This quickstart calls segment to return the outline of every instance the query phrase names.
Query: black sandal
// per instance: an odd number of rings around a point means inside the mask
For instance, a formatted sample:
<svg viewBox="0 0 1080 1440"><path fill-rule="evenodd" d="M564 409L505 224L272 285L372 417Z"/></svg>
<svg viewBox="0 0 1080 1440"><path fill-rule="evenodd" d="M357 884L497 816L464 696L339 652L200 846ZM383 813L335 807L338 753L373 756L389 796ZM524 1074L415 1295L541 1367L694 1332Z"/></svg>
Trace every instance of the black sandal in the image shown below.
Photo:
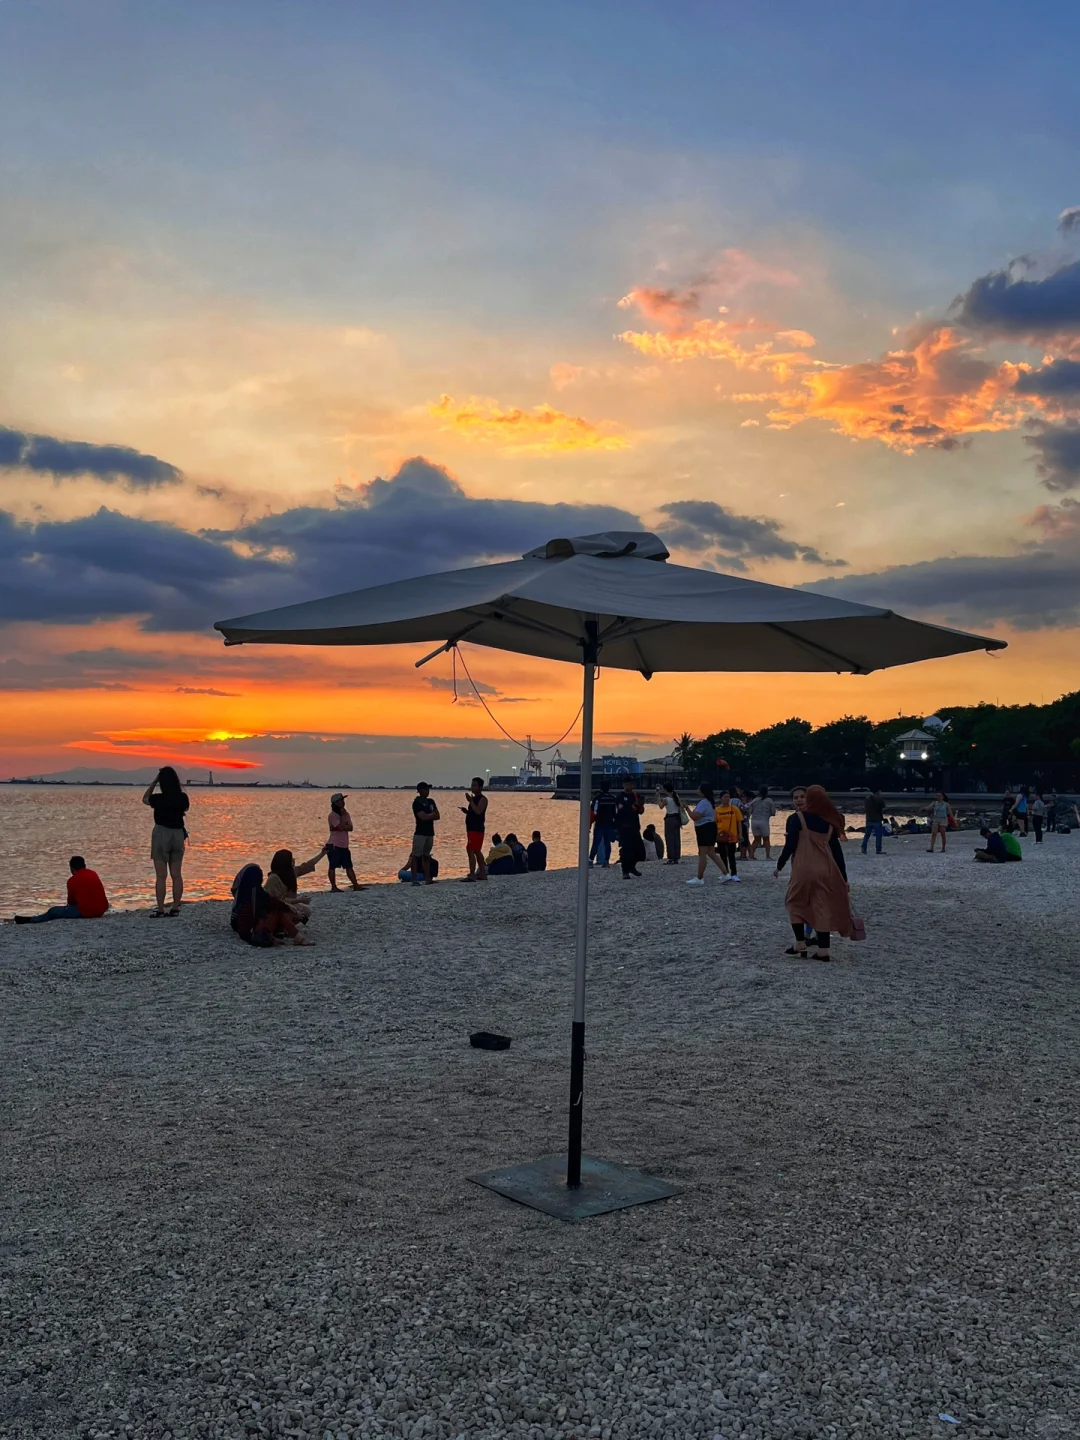
<svg viewBox="0 0 1080 1440"><path fill-rule="evenodd" d="M822 962L828 962L831 960L831 956L829 952L822 953L816 953L813 958Z"/></svg>
<svg viewBox="0 0 1080 1440"><path fill-rule="evenodd" d="M791 946L786 949L784 953L789 956L806 956L807 952L807 948L805 946L801 949Z"/></svg>

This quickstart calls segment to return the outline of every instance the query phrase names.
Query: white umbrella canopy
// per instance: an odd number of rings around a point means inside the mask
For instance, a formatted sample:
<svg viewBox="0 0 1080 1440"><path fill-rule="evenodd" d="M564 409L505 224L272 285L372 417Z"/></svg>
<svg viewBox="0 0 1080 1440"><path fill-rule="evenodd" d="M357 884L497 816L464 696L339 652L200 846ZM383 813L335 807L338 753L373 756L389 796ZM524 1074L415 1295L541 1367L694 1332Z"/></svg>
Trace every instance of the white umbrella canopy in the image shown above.
<svg viewBox="0 0 1080 1440"><path fill-rule="evenodd" d="M647 676L660 671L828 671L867 674L877 669L974 650L1000 648L1004 642L910 620L886 610L725 574L664 563L668 553L656 536L617 533L553 541L519 560L422 576L216 623L228 643L275 643L318 645L400 644L458 640L560 661L582 663L587 621L595 622L604 667L638 670Z"/></svg>
<svg viewBox="0 0 1080 1440"><path fill-rule="evenodd" d="M967 652L1004 648L1002 641L914 621L882 609L720 573L668 564L668 551L656 535L612 532L552 541L517 560L417 577L216 623L227 644L373 645L442 642L434 655L466 638L470 643L584 665L574 999L571 1056L568 1155L483 1177L482 1183L562 1218L578 1218L673 1193L673 1188L631 1171L612 1181L613 1168L585 1158L587 1199L569 1203L552 1188L556 1174L564 1194L581 1189L585 994L594 687L597 665L639 671L647 678L660 671L847 672L866 675L878 669Z"/></svg>

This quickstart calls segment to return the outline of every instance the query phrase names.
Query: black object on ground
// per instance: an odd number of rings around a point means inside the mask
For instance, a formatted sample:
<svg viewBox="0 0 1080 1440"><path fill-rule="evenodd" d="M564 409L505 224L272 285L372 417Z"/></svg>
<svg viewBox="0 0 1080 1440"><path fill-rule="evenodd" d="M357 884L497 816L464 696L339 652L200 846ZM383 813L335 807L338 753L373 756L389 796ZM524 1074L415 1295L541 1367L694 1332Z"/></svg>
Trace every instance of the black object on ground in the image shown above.
<svg viewBox="0 0 1080 1440"><path fill-rule="evenodd" d="M499 1051L510 1048L512 1038L485 1031L479 1031L470 1034L470 1045L474 1048Z"/></svg>

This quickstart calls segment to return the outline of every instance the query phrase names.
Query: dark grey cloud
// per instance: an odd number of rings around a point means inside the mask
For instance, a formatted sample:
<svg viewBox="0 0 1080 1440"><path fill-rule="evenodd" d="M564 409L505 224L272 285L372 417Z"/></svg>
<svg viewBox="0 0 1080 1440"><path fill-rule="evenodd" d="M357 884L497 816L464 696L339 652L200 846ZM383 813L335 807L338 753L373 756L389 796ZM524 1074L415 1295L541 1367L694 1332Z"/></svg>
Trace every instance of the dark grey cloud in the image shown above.
<svg viewBox="0 0 1080 1440"><path fill-rule="evenodd" d="M1033 370L1019 373L1014 389L1017 393L1055 400L1066 401L1074 397L1080 400L1080 361L1063 358Z"/></svg>
<svg viewBox="0 0 1080 1440"><path fill-rule="evenodd" d="M615 506L472 498L443 468L417 457L405 463L396 474L345 494L333 508L296 507L229 530L193 533L167 523L134 518L108 508L68 521L21 522L0 510L0 621L79 622L133 616L145 631L209 631L215 620L331 593L462 566L515 557L551 538L614 529L640 529L640 518ZM675 527L669 538L738 569L751 559L795 558L821 564L822 558L813 548L785 539L775 521L736 515L713 503L688 501L664 508ZM153 668L151 657L107 649L70 651L71 664L98 675Z"/></svg>
<svg viewBox="0 0 1080 1440"><path fill-rule="evenodd" d="M391 479L378 479L339 499L335 508L299 507L246 524L230 536L267 555L286 550L309 595L324 594L491 560L514 558L547 539L608 529L640 529L640 519L624 510L604 505L579 505L470 497L444 469L418 456L405 462Z"/></svg>
<svg viewBox="0 0 1080 1440"><path fill-rule="evenodd" d="M218 616L272 601L283 592L286 599L301 598L290 586L289 569L259 557L240 556L224 542L196 535L169 524L134 518L103 508L91 515L68 521L22 523L6 512L0 512L0 621L28 620L85 622L128 615L143 617L143 628L161 630L205 629Z"/></svg>
<svg viewBox="0 0 1080 1440"><path fill-rule="evenodd" d="M959 319L971 327L997 334L1020 334L1033 336L1055 336L1080 327L1080 261L1072 261L1041 279L1026 278L1021 264L978 278L956 303Z"/></svg>
<svg viewBox="0 0 1080 1440"><path fill-rule="evenodd" d="M779 523L772 519L740 515L715 502L690 500L667 503L658 509L674 523L666 527L663 534L667 543L697 552L715 551L718 560L724 559L734 568L745 568L746 560L761 559L801 560L808 563L845 566L844 560L826 560L815 548L789 539L781 534Z"/></svg>
<svg viewBox="0 0 1080 1440"><path fill-rule="evenodd" d="M1064 492L1080 488L1080 421L1070 421L1059 424L1036 422L1033 432L1024 436L1026 443L1033 447L1037 453L1036 467L1043 485L1052 492Z"/></svg>
<svg viewBox="0 0 1080 1440"><path fill-rule="evenodd" d="M226 698L238 698L239 692L230 692L211 688L184 686L176 686L172 693L190 695L199 695Z"/></svg>
<svg viewBox="0 0 1080 1440"><path fill-rule="evenodd" d="M117 647L108 646L92 650L81 650L68 652L61 658L83 669L95 671L138 671L160 669L170 663L166 657L148 653L128 651Z"/></svg>
<svg viewBox="0 0 1080 1440"><path fill-rule="evenodd" d="M1074 533L1065 535L1058 543L1012 555L949 557L890 568L883 571L809 583L799 588L867 604L881 606L944 623L984 632L988 626L1005 623L1022 630L1080 624L1080 538Z"/></svg>
<svg viewBox="0 0 1080 1440"><path fill-rule="evenodd" d="M133 687L123 682L109 679L97 674L83 672L61 657L38 662L24 660L18 657L10 657L0 661L0 692L81 689L127 691Z"/></svg>
<svg viewBox="0 0 1080 1440"><path fill-rule="evenodd" d="M183 478L180 470L167 462L129 447L116 445L99 445L24 432L0 426L0 469L25 469L50 476L58 481L86 475L133 490L176 484Z"/></svg>

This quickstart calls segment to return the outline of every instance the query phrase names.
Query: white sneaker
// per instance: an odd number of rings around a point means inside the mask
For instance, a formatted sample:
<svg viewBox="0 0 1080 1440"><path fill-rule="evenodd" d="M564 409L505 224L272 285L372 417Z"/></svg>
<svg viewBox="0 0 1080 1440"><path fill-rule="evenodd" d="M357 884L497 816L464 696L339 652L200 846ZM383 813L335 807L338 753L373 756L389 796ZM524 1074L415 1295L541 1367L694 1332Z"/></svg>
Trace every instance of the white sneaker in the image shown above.
<svg viewBox="0 0 1080 1440"><path fill-rule="evenodd" d="M731 878L727 873L720 875L718 883L725 884L729 882Z"/></svg>
<svg viewBox="0 0 1080 1440"><path fill-rule="evenodd" d="M737 875L728 875L727 880L731 883L741 883L741 878Z"/></svg>
<svg viewBox="0 0 1080 1440"><path fill-rule="evenodd" d="M694 877L685 882L688 886L705 886L705 880Z"/></svg>

